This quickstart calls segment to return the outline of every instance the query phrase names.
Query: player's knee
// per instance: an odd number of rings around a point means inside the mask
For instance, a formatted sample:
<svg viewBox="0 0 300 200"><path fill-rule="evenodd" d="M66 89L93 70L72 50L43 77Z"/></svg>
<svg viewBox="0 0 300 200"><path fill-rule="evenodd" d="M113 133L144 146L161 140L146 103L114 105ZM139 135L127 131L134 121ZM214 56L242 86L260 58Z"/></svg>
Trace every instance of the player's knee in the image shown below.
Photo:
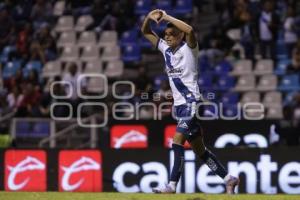
<svg viewBox="0 0 300 200"><path fill-rule="evenodd" d="M189 135L187 139L189 143L191 143L196 140L201 140L201 142L203 137L202 136L202 131L196 131L194 132Z"/></svg>
<svg viewBox="0 0 300 200"><path fill-rule="evenodd" d="M177 144L182 145L185 143L186 139L186 136L185 138L184 134L177 132L176 132L173 138L173 143Z"/></svg>
<svg viewBox="0 0 300 200"><path fill-rule="evenodd" d="M194 152L199 156L203 155L205 152L206 148L204 144L203 139L201 135L194 135L194 137L190 137L188 140Z"/></svg>

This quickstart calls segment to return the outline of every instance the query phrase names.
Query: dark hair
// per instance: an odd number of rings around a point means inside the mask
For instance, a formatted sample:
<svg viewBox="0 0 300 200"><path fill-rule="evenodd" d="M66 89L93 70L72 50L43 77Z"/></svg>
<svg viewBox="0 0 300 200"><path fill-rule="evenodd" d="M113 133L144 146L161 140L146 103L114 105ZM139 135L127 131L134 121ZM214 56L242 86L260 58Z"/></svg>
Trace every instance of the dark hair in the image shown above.
<svg viewBox="0 0 300 200"><path fill-rule="evenodd" d="M179 29L173 24L169 22L168 21L166 28L166 29L169 28L174 28L178 30L179 32L183 32ZM184 36L182 40L185 41L185 37ZM185 36L185 33L184 34Z"/></svg>
<svg viewBox="0 0 300 200"><path fill-rule="evenodd" d="M166 26L166 30L168 28L174 28L178 30L179 32L183 32L182 31L178 29L175 25L169 22L168 22Z"/></svg>
<svg viewBox="0 0 300 200"><path fill-rule="evenodd" d="M170 22L168 22L166 27L169 28L174 28L175 27L176 29L176 26Z"/></svg>

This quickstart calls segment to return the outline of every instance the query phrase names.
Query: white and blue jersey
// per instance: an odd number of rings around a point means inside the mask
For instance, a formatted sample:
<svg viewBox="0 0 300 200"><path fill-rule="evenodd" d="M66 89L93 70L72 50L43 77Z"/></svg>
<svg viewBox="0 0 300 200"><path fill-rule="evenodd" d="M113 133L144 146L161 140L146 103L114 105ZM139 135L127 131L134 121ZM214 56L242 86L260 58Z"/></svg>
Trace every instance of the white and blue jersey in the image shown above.
<svg viewBox="0 0 300 200"><path fill-rule="evenodd" d="M198 77L198 46L192 49L184 41L173 51L167 44L163 39L159 39L157 47L162 53L164 57L165 61L165 70L169 78L169 81L173 96L175 109L175 114L178 121L176 131L187 135L188 140L192 140L192 138L196 137L200 132L201 126L195 115L196 111L196 103L200 101L201 97L197 81Z"/></svg>
<svg viewBox="0 0 300 200"><path fill-rule="evenodd" d="M175 106L198 101L200 100L200 95L199 88L197 83L198 75L198 71L197 67L198 65L198 61L197 56L199 51L197 45L193 50L184 42L181 43L176 50L172 51L172 50L166 43L163 39L159 39L157 47L162 53L164 57L165 61L165 70L169 78L170 86L173 94L174 104Z"/></svg>

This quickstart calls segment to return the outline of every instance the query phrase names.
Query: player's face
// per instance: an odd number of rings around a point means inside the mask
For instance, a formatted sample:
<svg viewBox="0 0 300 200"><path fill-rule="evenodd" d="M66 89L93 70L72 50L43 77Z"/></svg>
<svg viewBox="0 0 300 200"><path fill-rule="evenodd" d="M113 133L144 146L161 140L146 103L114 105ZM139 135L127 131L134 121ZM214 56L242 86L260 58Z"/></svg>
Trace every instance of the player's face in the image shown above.
<svg viewBox="0 0 300 200"><path fill-rule="evenodd" d="M172 48L174 48L178 46L182 40L183 39L182 35L183 33L177 29L175 28L167 28L164 33L164 40L168 43L166 44Z"/></svg>

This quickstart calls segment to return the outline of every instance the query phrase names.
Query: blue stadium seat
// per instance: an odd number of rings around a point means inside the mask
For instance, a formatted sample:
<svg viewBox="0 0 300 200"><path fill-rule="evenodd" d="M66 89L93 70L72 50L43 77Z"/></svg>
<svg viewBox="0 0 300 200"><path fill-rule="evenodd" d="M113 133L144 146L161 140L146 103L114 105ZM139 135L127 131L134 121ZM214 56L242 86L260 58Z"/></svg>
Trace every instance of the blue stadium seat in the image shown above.
<svg viewBox="0 0 300 200"><path fill-rule="evenodd" d="M31 126L29 122L25 121L18 121L16 124L16 136L19 137L23 137L27 136L30 132Z"/></svg>
<svg viewBox="0 0 300 200"><path fill-rule="evenodd" d="M237 104L239 101L239 97L238 93L230 92L226 93L224 93L221 98L221 102L224 106L233 105Z"/></svg>
<svg viewBox="0 0 300 200"><path fill-rule="evenodd" d="M203 115L206 117L215 118L219 117L219 108L212 105L205 105L204 107L204 111Z"/></svg>
<svg viewBox="0 0 300 200"><path fill-rule="evenodd" d="M18 121L16 125L16 133L17 137L45 137L50 135L50 123L48 122L34 122L22 121Z"/></svg>
<svg viewBox="0 0 300 200"><path fill-rule="evenodd" d="M148 12L152 11L151 10L151 8L152 0L137 0L135 6L135 14L139 15L148 14Z"/></svg>
<svg viewBox="0 0 300 200"><path fill-rule="evenodd" d="M2 52L0 56L0 62L7 62L9 58L9 54L12 52L16 51L16 46L7 46L5 47L4 47Z"/></svg>
<svg viewBox="0 0 300 200"><path fill-rule="evenodd" d="M234 77L221 75L218 79L216 85L214 86L215 90L221 90L226 91L234 87L235 85L235 81Z"/></svg>
<svg viewBox="0 0 300 200"><path fill-rule="evenodd" d="M215 66L214 70L216 74L222 75L227 74L232 70L232 66L228 61L224 60L222 61L217 65Z"/></svg>
<svg viewBox="0 0 300 200"><path fill-rule="evenodd" d="M277 41L276 48L276 57L279 59L283 59L288 58L288 54L287 52L286 45L283 39L281 39Z"/></svg>
<svg viewBox="0 0 300 200"><path fill-rule="evenodd" d="M122 59L125 62L130 62L139 61L141 58L141 50L139 45L137 44L129 44L123 47L123 49L122 54L123 52Z"/></svg>
<svg viewBox="0 0 300 200"><path fill-rule="evenodd" d="M226 105L228 106L223 106L222 112L223 116L227 117L231 117L236 116L238 112L237 105Z"/></svg>
<svg viewBox="0 0 300 200"><path fill-rule="evenodd" d="M42 69L42 63L39 61L29 61L25 66L23 69L23 73L24 77L27 77L28 76L30 71L32 70L36 70L38 73L39 74L41 73Z"/></svg>
<svg viewBox="0 0 300 200"><path fill-rule="evenodd" d="M293 105L291 104L295 103L294 96L298 94L296 91L294 91L290 92L286 93L286 94L284 98L283 105Z"/></svg>
<svg viewBox="0 0 300 200"><path fill-rule="evenodd" d="M170 0L160 0L156 2L156 8L164 10L169 14L172 15L173 8L172 7L172 1Z"/></svg>
<svg viewBox="0 0 300 200"><path fill-rule="evenodd" d="M151 22L151 26L152 28L156 33L164 35L163 33L164 31L167 27L167 22L163 21L158 24L154 23L156 22Z"/></svg>
<svg viewBox="0 0 300 200"><path fill-rule="evenodd" d="M152 45L145 37L141 37L139 40L139 45L143 48L147 49L152 47Z"/></svg>
<svg viewBox="0 0 300 200"><path fill-rule="evenodd" d="M282 76L278 89L282 91L292 91L299 90L300 86L299 85L299 76L298 74L294 74L292 75L286 75Z"/></svg>
<svg viewBox="0 0 300 200"><path fill-rule="evenodd" d="M155 91L158 91L160 89L161 85L162 82L168 80L168 76L165 74L161 74L154 77L154 79L153 86Z"/></svg>
<svg viewBox="0 0 300 200"><path fill-rule="evenodd" d="M2 74L3 79L5 79L10 78L10 77L15 75L17 71L17 70L21 68L21 61L17 60L19 61L15 60L17 61L7 62L5 65L3 69Z"/></svg>
<svg viewBox="0 0 300 200"><path fill-rule="evenodd" d="M296 101L294 99L295 95L299 94L295 91L291 91L293 92L288 92L286 93L283 101L283 105L290 105L295 103Z"/></svg>
<svg viewBox="0 0 300 200"><path fill-rule="evenodd" d="M32 131L32 136L39 137L45 137L50 135L50 123L48 122L37 122L39 123L35 123Z"/></svg>
<svg viewBox="0 0 300 200"><path fill-rule="evenodd" d="M280 59L277 63L276 69L275 69L274 73L278 75L284 75L286 72L287 67L291 62L291 60L289 59Z"/></svg>
<svg viewBox="0 0 300 200"><path fill-rule="evenodd" d="M120 41L120 45L123 46L125 46L129 44L136 43L138 38L138 33L137 29L134 28L134 29L129 30L124 32L121 37Z"/></svg>
<svg viewBox="0 0 300 200"><path fill-rule="evenodd" d="M192 4L192 0L177 0L176 3L176 5L174 9L174 14L177 15L184 15L192 13L193 6Z"/></svg>
<svg viewBox="0 0 300 200"><path fill-rule="evenodd" d="M208 101L211 102L215 102L217 103L219 101L218 96L215 90L212 89L208 89L204 90L200 88L200 92L203 98Z"/></svg>
<svg viewBox="0 0 300 200"><path fill-rule="evenodd" d="M204 55L202 56L200 56L199 59L199 71L202 72L209 71L211 68L211 64L209 60L208 56Z"/></svg>
<svg viewBox="0 0 300 200"><path fill-rule="evenodd" d="M201 73L198 79L198 84L200 89L205 89L203 90L210 89L213 87L213 75L210 73L203 73L202 75Z"/></svg>
<svg viewBox="0 0 300 200"><path fill-rule="evenodd" d="M30 70L34 69L38 71L41 71L42 69L42 63L40 61L36 60L32 61L30 61L25 65L25 69L26 68Z"/></svg>

